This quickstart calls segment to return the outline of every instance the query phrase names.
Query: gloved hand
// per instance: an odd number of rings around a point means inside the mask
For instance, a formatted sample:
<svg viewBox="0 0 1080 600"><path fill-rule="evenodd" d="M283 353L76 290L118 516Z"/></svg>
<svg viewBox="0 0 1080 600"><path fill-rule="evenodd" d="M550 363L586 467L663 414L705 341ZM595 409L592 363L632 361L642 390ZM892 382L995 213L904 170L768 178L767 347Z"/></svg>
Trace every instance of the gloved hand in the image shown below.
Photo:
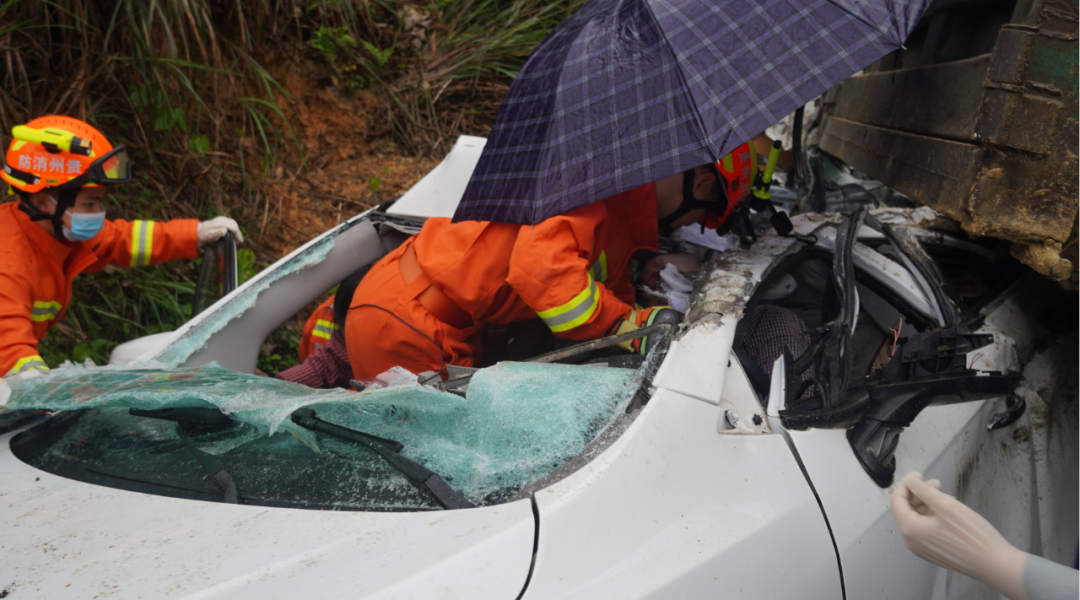
<svg viewBox="0 0 1080 600"><path fill-rule="evenodd" d="M617 325L613 335L625 333L641 328L664 323L671 323L676 324L680 322L683 315L669 306L657 306L649 308L639 308L631 310ZM623 342L618 345L631 352L646 355L651 348L649 344L651 338L655 343L656 337L645 336Z"/></svg>
<svg viewBox="0 0 1080 600"><path fill-rule="evenodd" d="M921 473L908 473L891 494L891 506L906 547L916 555L936 565L956 571L992 586L1000 593L1013 600L1029 600L1024 590L1023 573L1027 554L1010 545L987 520L955 498L940 491L940 481L923 482Z"/></svg>
<svg viewBox="0 0 1080 600"><path fill-rule="evenodd" d="M206 243L215 241L225 236L227 232L232 232L237 243L241 243L244 241L238 225L235 220L224 216L220 216L209 220L199 223L197 232L199 243Z"/></svg>

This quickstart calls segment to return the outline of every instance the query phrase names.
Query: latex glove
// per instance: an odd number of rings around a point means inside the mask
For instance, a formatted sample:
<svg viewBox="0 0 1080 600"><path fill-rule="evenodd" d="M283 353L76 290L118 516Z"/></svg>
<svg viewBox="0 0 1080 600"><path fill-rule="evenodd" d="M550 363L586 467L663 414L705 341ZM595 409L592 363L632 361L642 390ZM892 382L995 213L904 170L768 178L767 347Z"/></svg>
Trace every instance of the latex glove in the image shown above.
<svg viewBox="0 0 1080 600"><path fill-rule="evenodd" d="M891 506L906 547L916 555L936 565L956 571L992 586L1000 593L1013 600L1029 600L1023 585L1023 571L1027 554L1010 545L987 520L955 498L940 491L940 482L924 482L920 473L908 473L891 494Z"/></svg>
<svg viewBox="0 0 1080 600"><path fill-rule="evenodd" d="M649 308L631 310L617 325L614 335L622 334L646 327L663 323L679 323L684 315L668 306L658 306ZM631 352L646 355L651 348L648 336L633 339L620 343L619 346Z"/></svg>
<svg viewBox="0 0 1080 600"><path fill-rule="evenodd" d="M201 222L198 225L197 235L200 243L206 243L216 241L225 236L227 232L232 232L237 243L241 243L244 241L238 225L235 220L224 216L219 216L207 221Z"/></svg>

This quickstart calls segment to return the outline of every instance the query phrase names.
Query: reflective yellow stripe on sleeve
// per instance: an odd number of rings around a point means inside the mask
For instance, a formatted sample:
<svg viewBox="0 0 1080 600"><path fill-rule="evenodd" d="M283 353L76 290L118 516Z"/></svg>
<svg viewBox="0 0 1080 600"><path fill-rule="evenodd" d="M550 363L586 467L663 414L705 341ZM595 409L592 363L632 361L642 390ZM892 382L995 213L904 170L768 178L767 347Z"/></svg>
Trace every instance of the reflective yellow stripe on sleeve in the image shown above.
<svg viewBox="0 0 1080 600"><path fill-rule="evenodd" d="M151 221L136 220L132 222L132 229L131 256L130 266L132 267L149 265L152 254L153 246L153 235L155 222Z"/></svg>
<svg viewBox="0 0 1080 600"><path fill-rule="evenodd" d="M341 327L332 321L330 321L319 319L312 331L312 335L315 337L322 338L328 340L331 338L332 333Z"/></svg>
<svg viewBox="0 0 1080 600"><path fill-rule="evenodd" d="M56 318L63 307L58 302L52 301L35 301L33 304L30 317L32 321L39 322L51 320Z"/></svg>
<svg viewBox="0 0 1080 600"><path fill-rule="evenodd" d="M49 369L46 364L40 356L36 355L33 356L25 357L16 362L14 366L7 374L8 376L18 374L35 369L47 371Z"/></svg>
<svg viewBox="0 0 1080 600"><path fill-rule="evenodd" d="M568 302L563 305L537 313L552 331L556 333L572 329L586 322L595 312L598 305L598 287L590 272L588 274L588 284L585 289Z"/></svg>
<svg viewBox="0 0 1080 600"><path fill-rule="evenodd" d="M602 283L606 283L607 281L608 272L605 252L601 251L599 258L593 266L591 272L593 279Z"/></svg>

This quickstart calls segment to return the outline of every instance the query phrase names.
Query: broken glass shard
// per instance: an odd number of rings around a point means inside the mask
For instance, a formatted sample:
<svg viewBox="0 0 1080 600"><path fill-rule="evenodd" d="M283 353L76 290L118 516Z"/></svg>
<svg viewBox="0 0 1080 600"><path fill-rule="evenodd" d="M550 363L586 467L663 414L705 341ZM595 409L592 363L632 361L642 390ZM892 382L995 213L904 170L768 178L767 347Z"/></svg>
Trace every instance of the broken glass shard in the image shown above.
<svg viewBox="0 0 1080 600"><path fill-rule="evenodd" d="M546 475L576 455L624 409L642 379L639 371L604 367L527 363L502 363L475 373L466 398L413 383L360 392L341 390L318 390L289 382L227 370L214 363L185 369L139 369L67 365L35 379L12 381L6 409L32 408L64 411L94 408L105 409L111 419L139 419L116 412L127 408L215 407L234 419L238 426L190 435L201 451L217 456L236 479L241 490L249 489L251 468L272 478L276 467L284 472L298 468L294 462L318 449L365 463L366 487L383 491L373 506L358 498L356 508L383 509L402 508L386 490L406 483L367 449L337 442L291 423L290 414L308 405L327 421L405 444L400 454L443 476L455 490L477 504L492 504L509 497L524 485ZM143 425L162 437L184 425L161 421ZM261 456L259 465L236 464L240 456ZM345 469L339 474L343 481L359 476ZM91 419L80 426L92 432ZM266 445L267 434L280 441ZM123 463L134 458L125 450ZM272 435L284 429L293 435Z"/></svg>

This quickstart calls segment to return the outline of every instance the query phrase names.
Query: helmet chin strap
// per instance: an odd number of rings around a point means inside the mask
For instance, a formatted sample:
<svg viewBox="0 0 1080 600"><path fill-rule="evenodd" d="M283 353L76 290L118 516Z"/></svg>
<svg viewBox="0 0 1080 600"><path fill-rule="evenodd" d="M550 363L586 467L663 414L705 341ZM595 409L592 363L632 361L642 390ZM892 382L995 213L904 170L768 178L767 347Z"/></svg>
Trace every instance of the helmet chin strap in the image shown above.
<svg viewBox="0 0 1080 600"><path fill-rule="evenodd" d="M693 192L696 169L691 169L683 173L682 203L673 212L658 220L660 229L666 236L673 232L672 224L691 211L698 209L704 209L708 211L720 210L721 215L726 207L726 197L722 194L719 202L710 200L701 200L694 197ZM719 207L721 201L725 206Z"/></svg>
<svg viewBox="0 0 1080 600"><path fill-rule="evenodd" d="M52 223L54 230L54 236L62 240L66 240L63 231L64 226L63 221L63 217L67 210L74 206L78 194L80 190L78 187L73 189L63 189L59 190L59 197L55 200L56 204L55 211L51 214L42 212L27 200L20 201L18 209L30 216L31 221L42 221L47 220Z"/></svg>

